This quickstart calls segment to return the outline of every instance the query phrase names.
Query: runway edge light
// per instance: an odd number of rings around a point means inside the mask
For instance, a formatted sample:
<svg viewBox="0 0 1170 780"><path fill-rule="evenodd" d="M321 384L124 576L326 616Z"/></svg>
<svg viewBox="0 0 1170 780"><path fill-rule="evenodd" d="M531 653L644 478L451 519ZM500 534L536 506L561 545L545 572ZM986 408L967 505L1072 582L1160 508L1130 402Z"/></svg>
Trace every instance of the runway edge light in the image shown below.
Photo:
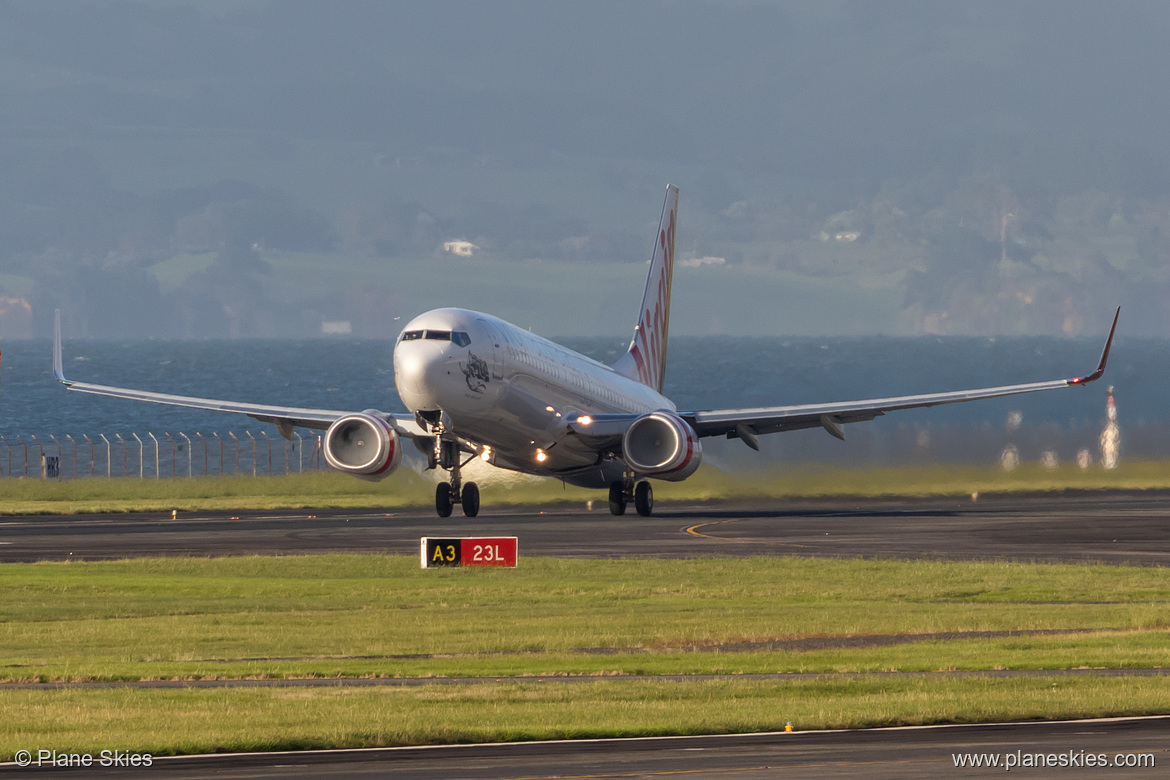
<svg viewBox="0 0 1170 780"><path fill-rule="evenodd" d="M421 568L463 566L516 567L518 556L518 537L500 537L482 538L478 537L446 538L422 537L420 541L420 558Z"/></svg>

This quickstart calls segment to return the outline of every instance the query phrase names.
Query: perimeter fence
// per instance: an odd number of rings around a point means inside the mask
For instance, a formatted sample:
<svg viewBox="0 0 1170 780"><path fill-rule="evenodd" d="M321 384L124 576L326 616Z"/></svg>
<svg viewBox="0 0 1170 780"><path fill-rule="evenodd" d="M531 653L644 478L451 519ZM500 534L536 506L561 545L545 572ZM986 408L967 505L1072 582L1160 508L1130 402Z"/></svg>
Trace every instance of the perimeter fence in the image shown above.
<svg viewBox="0 0 1170 780"><path fill-rule="evenodd" d="M271 436L263 431L256 435L243 431L211 434L175 432L136 434L91 437L87 435L39 438L33 435L0 436L0 477L58 479L136 477L141 479L180 478L236 474L262 476L325 470L321 435L294 433L292 439Z"/></svg>
<svg viewBox="0 0 1170 780"><path fill-rule="evenodd" d="M324 460L321 434L295 431L287 440L274 431L243 431L223 433L178 432L83 435L0 435L0 478L187 478L224 475L264 476L330 470ZM711 441L705 446L711 462L730 469L758 469L765 465L834 464L855 467L870 465L1001 464L1006 468L1037 461L1052 469L1062 464L1076 464L1083 468L1106 464L1107 459L1100 426L1087 421L1075 426L1044 425L1007 432L997 426L927 426L911 424L851 426L847 445L815 431L767 438L761 452L753 452L736 442ZM1115 432L1113 466L1122 450L1127 458L1170 460L1170 424L1139 423Z"/></svg>

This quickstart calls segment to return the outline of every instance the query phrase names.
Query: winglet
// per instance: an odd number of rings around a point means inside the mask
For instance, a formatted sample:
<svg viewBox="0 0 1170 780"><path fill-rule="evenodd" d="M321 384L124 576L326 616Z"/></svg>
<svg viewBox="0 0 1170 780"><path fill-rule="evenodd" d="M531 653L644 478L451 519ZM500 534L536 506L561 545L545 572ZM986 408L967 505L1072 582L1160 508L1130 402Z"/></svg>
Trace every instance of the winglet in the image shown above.
<svg viewBox="0 0 1170 780"><path fill-rule="evenodd" d="M1069 385L1087 384L1100 378L1104 372L1113 340L1120 312L1120 305L1118 308L1097 369L1091 374L1087 376L1067 380Z"/></svg>
<svg viewBox="0 0 1170 780"><path fill-rule="evenodd" d="M54 334L53 357L53 373L58 381L66 385L70 384L65 378L63 372L63 364L60 317L60 309L55 310Z"/></svg>

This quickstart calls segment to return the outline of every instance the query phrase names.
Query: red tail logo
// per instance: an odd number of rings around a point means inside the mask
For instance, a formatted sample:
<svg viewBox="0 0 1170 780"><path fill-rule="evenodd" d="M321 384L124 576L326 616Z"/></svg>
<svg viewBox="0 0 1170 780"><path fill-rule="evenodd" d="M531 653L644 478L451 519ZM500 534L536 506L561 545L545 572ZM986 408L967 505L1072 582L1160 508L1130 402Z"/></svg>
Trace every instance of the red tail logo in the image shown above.
<svg viewBox="0 0 1170 780"><path fill-rule="evenodd" d="M626 358L614 367L621 372L660 392L663 388L669 320L677 206L677 188L669 187L652 259L638 324Z"/></svg>

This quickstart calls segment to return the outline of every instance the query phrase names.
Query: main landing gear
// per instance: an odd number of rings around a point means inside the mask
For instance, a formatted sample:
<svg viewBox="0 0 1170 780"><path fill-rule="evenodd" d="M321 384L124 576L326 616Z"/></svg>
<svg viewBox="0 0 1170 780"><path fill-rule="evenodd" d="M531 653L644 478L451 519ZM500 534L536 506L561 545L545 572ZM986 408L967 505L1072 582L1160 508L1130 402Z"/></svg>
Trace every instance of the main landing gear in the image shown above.
<svg viewBox="0 0 1170 780"><path fill-rule="evenodd" d="M647 517L652 514L654 500L652 487L648 481L640 481L635 483L635 475L627 475L623 481L611 483L609 490L609 507L612 514L616 516L624 515L628 502L632 500L639 516Z"/></svg>
<svg viewBox="0 0 1170 780"><path fill-rule="evenodd" d="M445 440L436 435L433 462L450 473L450 481L441 483L436 487L435 500L436 511L439 516L445 518L451 516L455 504L461 504L465 516L473 518L478 515L480 507L480 493L476 482L461 483L461 468L474 458L474 453L461 463L458 442Z"/></svg>

